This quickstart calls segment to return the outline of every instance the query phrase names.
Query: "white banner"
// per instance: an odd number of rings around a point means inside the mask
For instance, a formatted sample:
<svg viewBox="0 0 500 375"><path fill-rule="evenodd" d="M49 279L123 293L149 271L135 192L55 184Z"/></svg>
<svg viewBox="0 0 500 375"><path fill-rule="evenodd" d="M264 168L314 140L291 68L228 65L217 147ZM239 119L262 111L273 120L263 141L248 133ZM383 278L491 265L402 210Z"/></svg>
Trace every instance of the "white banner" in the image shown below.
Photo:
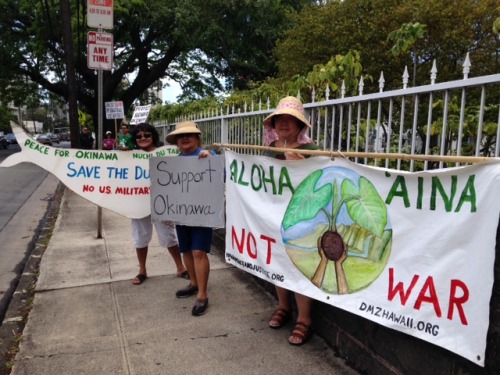
<svg viewBox="0 0 500 375"><path fill-rule="evenodd" d="M2 162L1 167L9 167L22 162L30 162L39 166L54 175L69 188L77 194L95 204L130 218L140 218L150 215L150 192L149 159L155 156L178 156L177 146L164 146L149 153L141 150L121 151L69 149L57 148L41 144L30 137L19 127L12 125L13 131L22 150L21 152L13 154Z"/></svg>
<svg viewBox="0 0 500 375"><path fill-rule="evenodd" d="M383 325L443 347L483 366L489 317L489 305L494 277L495 240L500 210L498 195L500 166L498 162L465 167L413 173L363 166L345 160L316 157L301 161L282 161L264 157L246 156L226 151L226 261L250 273L282 287L298 292Z"/></svg>

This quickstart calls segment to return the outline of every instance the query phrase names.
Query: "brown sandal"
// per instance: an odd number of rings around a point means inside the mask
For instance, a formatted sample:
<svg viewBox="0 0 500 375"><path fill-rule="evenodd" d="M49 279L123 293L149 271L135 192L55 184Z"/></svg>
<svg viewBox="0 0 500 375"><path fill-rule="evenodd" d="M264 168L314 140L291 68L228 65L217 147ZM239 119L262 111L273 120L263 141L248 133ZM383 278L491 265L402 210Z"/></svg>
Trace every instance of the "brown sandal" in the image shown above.
<svg viewBox="0 0 500 375"><path fill-rule="evenodd" d="M281 308L277 308L279 309L275 310L268 322L269 327L275 329L281 328L291 317L291 312Z"/></svg>
<svg viewBox="0 0 500 375"><path fill-rule="evenodd" d="M288 340L291 345L299 346L306 343L310 338L312 334L312 330L311 325L307 325L303 323L299 322L297 322L293 330L291 335Z"/></svg>

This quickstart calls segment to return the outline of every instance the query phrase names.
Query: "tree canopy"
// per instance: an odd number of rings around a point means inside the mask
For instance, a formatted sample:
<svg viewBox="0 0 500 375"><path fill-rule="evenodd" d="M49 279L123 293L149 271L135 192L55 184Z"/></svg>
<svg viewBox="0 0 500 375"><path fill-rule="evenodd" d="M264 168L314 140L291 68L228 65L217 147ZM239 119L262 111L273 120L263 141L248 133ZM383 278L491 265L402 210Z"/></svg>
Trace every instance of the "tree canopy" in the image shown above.
<svg viewBox="0 0 500 375"><path fill-rule="evenodd" d="M271 57L275 40L287 26L285 14L299 9L309 1L291 0L286 1L266 0L114 0L114 27L112 31L114 38L114 70L104 72L103 101L121 100L127 111L139 96L161 78L169 78L180 83L184 91L184 98L198 98L224 90L220 80L224 79L228 88L244 88L249 80L261 80L277 70ZM59 1L13 0L0 0L2 11L0 15L0 57L3 66L0 75L0 95L4 101L14 100L21 105L25 97L22 92L26 87L25 82L29 81L67 100L68 94L67 78ZM88 31L92 31L86 24L86 1L71 1L74 70L76 74L77 98L80 106L96 118L97 112L97 73L87 67L86 40Z"/></svg>
<svg viewBox="0 0 500 375"><path fill-rule="evenodd" d="M293 22L297 26L287 30L279 41L275 50L275 56L278 62L280 76L284 81L298 74L305 75L315 64L323 64L337 54L345 55L350 49L359 51L364 72L377 79L383 70L387 88L401 88L401 78L405 65L412 66L416 55L417 61L417 84L428 82L433 59L437 60L440 80L456 79L462 77L462 67L460 63L469 51L475 75L493 74L498 72L500 62L495 52L499 48L500 40L494 34L492 25L497 16L498 0L460 0L446 1L432 0L428 1L414 0L345 0L308 5L299 13L292 15ZM425 33L415 46L417 54L405 54L396 59L391 54L392 42L388 41L389 34L409 23L418 23L426 25Z"/></svg>

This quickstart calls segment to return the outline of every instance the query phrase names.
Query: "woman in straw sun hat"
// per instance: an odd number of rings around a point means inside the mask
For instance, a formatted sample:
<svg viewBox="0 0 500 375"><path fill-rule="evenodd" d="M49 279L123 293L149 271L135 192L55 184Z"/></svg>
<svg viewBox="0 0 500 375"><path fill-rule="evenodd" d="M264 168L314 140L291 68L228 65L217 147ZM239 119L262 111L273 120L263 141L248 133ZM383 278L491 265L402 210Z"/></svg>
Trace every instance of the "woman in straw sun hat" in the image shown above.
<svg viewBox="0 0 500 375"><path fill-rule="evenodd" d="M264 119L264 145L273 147L293 149L318 150L318 146L311 140L307 134L311 125L304 115L304 111L302 103L298 98L291 96L287 96L279 101L276 110ZM295 160L304 159L305 155L291 152L282 153L280 152L270 151L265 155L278 159Z"/></svg>
<svg viewBox="0 0 500 375"><path fill-rule="evenodd" d="M206 311L208 307L208 302L207 289L210 266L208 254L211 248L213 228L207 227L176 225L177 236L179 243L179 248L190 277L190 283L186 287L181 289L176 292L177 298L185 298L194 295L198 296L192 309L192 315L197 316L203 315ZM201 137L201 132L196 124L190 121L185 121L177 124L175 130L168 134L166 138L167 142L171 144L176 144L180 152L180 157L190 157L206 158L216 154L202 148Z"/></svg>
<svg viewBox="0 0 500 375"><path fill-rule="evenodd" d="M288 96L280 100L275 111L265 118L264 122L264 145L274 147L292 149L300 149L315 150L319 148L309 137L307 133L311 125L304 115L304 111L302 103L298 98L292 96ZM308 297L298 293L294 293L298 311L298 314L295 326L288 340L291 345L300 345L305 343L309 339L312 332L311 326L312 324L311 311L313 300ZM291 292L281 287L275 286L278 299L278 307L274 312L268 322L269 327L276 329L282 327L291 318L292 314L290 299ZM289 151L285 152L269 151L264 154L277 159L288 160L298 160L306 158L307 156Z"/></svg>

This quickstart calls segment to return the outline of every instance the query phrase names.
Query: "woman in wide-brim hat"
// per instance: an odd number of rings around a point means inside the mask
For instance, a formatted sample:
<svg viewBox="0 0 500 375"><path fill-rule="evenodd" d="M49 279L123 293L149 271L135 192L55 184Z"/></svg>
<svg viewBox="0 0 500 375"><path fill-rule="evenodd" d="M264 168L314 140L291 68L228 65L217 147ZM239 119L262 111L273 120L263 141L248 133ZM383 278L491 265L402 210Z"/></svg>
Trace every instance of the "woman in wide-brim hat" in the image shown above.
<svg viewBox="0 0 500 375"><path fill-rule="evenodd" d="M302 149L317 150L318 146L311 140L307 134L311 125L304 115L304 111L302 103L297 97L288 96L280 100L275 111L265 118L264 123L264 143L266 146L292 149ZM288 340L291 345L301 345L308 341L312 332L312 323L311 312L313 300L307 296L297 293L293 293L296 301L298 312L296 323ZM275 286L278 299L278 307L273 313L268 322L269 327L275 329L283 327L288 320L292 317L292 310L290 302L290 291L281 287ZM264 154L277 159L298 160L306 158L307 156L289 151L284 153L275 151L268 151Z"/></svg>
<svg viewBox="0 0 500 375"><path fill-rule="evenodd" d="M264 145L272 147L294 149L317 150L318 146L314 143L308 135L309 128L311 130L311 125L304 115L304 111L302 103L298 98L291 96L287 96L279 101L277 109L264 119ZM283 153L279 152L269 151L265 155L279 159L296 160L306 158L301 154L290 152Z"/></svg>
<svg viewBox="0 0 500 375"><path fill-rule="evenodd" d="M196 134L201 143L201 132L197 125L193 122L189 121L184 121L177 124L175 130L169 133L166 138L166 141L171 144L177 144L177 136L181 134Z"/></svg>
<svg viewBox="0 0 500 375"><path fill-rule="evenodd" d="M179 243L179 248L190 277L190 283L185 287L176 292L177 298L184 298L194 295L198 296L192 309L192 315L197 316L203 315L206 311L208 307L208 299L207 290L210 267L208 255L211 248L213 229L208 227L176 225L177 236ZM176 144L180 152L180 157L193 156L200 158L205 158L216 154L202 148L201 143L201 131L195 123L190 121L184 121L177 124L175 130L168 134L166 138L167 142L171 144Z"/></svg>

